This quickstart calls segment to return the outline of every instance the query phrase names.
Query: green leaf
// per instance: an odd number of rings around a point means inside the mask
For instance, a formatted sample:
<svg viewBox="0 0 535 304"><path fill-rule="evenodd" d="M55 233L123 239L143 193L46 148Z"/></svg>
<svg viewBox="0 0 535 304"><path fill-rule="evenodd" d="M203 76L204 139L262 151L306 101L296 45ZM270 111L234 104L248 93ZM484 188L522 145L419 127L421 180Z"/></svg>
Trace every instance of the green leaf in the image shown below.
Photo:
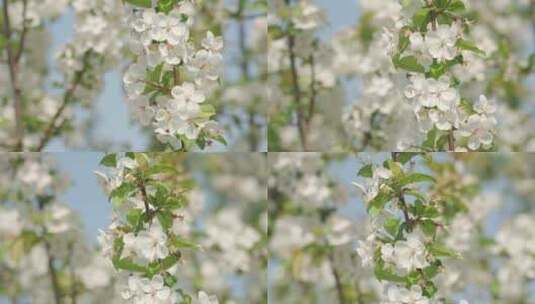
<svg viewBox="0 0 535 304"><path fill-rule="evenodd" d="M212 139L226 146L228 145L227 141L226 140L221 134L218 134L214 136L213 135Z"/></svg>
<svg viewBox="0 0 535 304"><path fill-rule="evenodd" d="M157 213L157 217L164 230L167 231L172 227L173 223L173 216L171 212L167 210L163 211L161 211Z"/></svg>
<svg viewBox="0 0 535 304"><path fill-rule="evenodd" d="M436 7L441 8L445 8L449 2L448 0L435 0L433 1Z"/></svg>
<svg viewBox="0 0 535 304"><path fill-rule="evenodd" d="M177 173L177 169L174 167L169 165L161 164L157 164L153 166L152 166L145 171L145 175L148 176L150 176L158 174L175 174Z"/></svg>
<svg viewBox="0 0 535 304"><path fill-rule="evenodd" d="M364 166L359 170L358 175L358 176L362 176L364 177L371 178L373 175L373 168L372 164L369 164Z"/></svg>
<svg viewBox="0 0 535 304"><path fill-rule="evenodd" d="M428 248L429 252L435 256L436 257L442 257L440 256L447 257L458 257L458 254L452 250L443 245L437 244L431 244Z"/></svg>
<svg viewBox="0 0 535 304"><path fill-rule="evenodd" d="M199 248L199 245L189 240L183 239L177 236L173 236L170 241L172 245L178 249L182 248L197 249Z"/></svg>
<svg viewBox="0 0 535 304"><path fill-rule="evenodd" d="M459 39L458 39L456 43L456 47L463 50L466 50L485 56L486 54L483 50L479 49L473 42L465 40L461 38Z"/></svg>
<svg viewBox="0 0 535 304"><path fill-rule="evenodd" d="M476 113L471 102L468 100L462 97L460 107L469 115Z"/></svg>
<svg viewBox="0 0 535 304"><path fill-rule="evenodd" d="M410 161L411 159L420 154L421 153L413 152L402 152L400 153L399 154L398 161L403 165Z"/></svg>
<svg viewBox="0 0 535 304"><path fill-rule="evenodd" d="M0 34L0 50L4 48L7 45L8 41L4 35Z"/></svg>
<svg viewBox="0 0 535 304"><path fill-rule="evenodd" d="M395 218L390 218L385 221L384 226L385 230L391 235L395 237L398 233L400 224L401 222L399 219Z"/></svg>
<svg viewBox="0 0 535 304"><path fill-rule="evenodd" d="M376 266L374 271L376 278L380 281L387 281L399 283L405 283L406 281L405 277L400 276L396 274L390 269L388 269L384 268L384 262L380 261L376 264Z"/></svg>
<svg viewBox="0 0 535 304"><path fill-rule="evenodd" d="M445 133L445 134L443 133L439 138L436 144L436 147L440 150L446 150L449 148L445 148L449 140L449 134Z"/></svg>
<svg viewBox="0 0 535 304"><path fill-rule="evenodd" d="M168 209L171 210L178 209L184 207L185 204L184 204L183 200L179 199L180 198L171 197L170 199L169 197L163 206Z"/></svg>
<svg viewBox="0 0 535 304"><path fill-rule="evenodd" d="M147 268L143 266L139 265L134 262L129 258L125 258L121 259L114 259L113 264L116 269L120 269L135 272L147 272Z"/></svg>
<svg viewBox="0 0 535 304"><path fill-rule="evenodd" d="M149 78L152 82L159 83L162 75L163 68L163 64L158 64L150 73Z"/></svg>
<svg viewBox="0 0 535 304"><path fill-rule="evenodd" d="M432 182L432 183L436 182L434 178L431 176L425 174L417 173L411 173L413 174L406 175L402 177L399 181L400 186L403 186L414 183L427 182Z"/></svg>
<svg viewBox="0 0 535 304"><path fill-rule="evenodd" d="M112 202L117 203L119 204L123 202L125 198L127 198L131 193L137 189L136 185L130 182L123 182L120 186L114 189L110 194L110 198Z"/></svg>
<svg viewBox="0 0 535 304"><path fill-rule="evenodd" d="M412 19L413 23L413 26L417 29L422 32L425 32L427 28L427 24L431 21L430 10L426 8L422 8L415 13Z"/></svg>
<svg viewBox="0 0 535 304"><path fill-rule="evenodd" d="M177 1L175 0L159 0L156 8L158 12L162 12L166 14L170 12L173 8Z"/></svg>
<svg viewBox="0 0 535 304"><path fill-rule="evenodd" d="M121 256L123 248L124 248L124 242L122 237L120 237L115 239L114 238L113 247L113 256L114 258L118 258Z"/></svg>
<svg viewBox="0 0 535 304"><path fill-rule="evenodd" d="M437 227L435 223L431 220L423 220L420 224L424 233L428 236L434 238L436 234Z"/></svg>
<svg viewBox="0 0 535 304"><path fill-rule="evenodd" d="M428 131L426 138L427 139L423 142L422 147L428 150L434 151L435 149L436 140L438 135L438 129L434 128Z"/></svg>
<svg viewBox="0 0 535 304"><path fill-rule="evenodd" d="M139 166L142 168L146 168L148 165L150 161L148 156L144 153L135 153L134 158Z"/></svg>
<svg viewBox="0 0 535 304"><path fill-rule="evenodd" d="M426 284L423 289L423 294L427 297L432 299L438 290L434 283L431 281L427 281Z"/></svg>
<svg viewBox="0 0 535 304"><path fill-rule="evenodd" d="M448 11L455 12L461 12L466 10L465 4L464 4L462 0L455 0L451 2L447 9Z"/></svg>
<svg viewBox="0 0 535 304"><path fill-rule="evenodd" d="M116 154L114 153L110 154L108 154L104 156L100 162L100 165L108 167L116 167L117 163Z"/></svg>
<svg viewBox="0 0 535 304"><path fill-rule="evenodd" d="M214 106L210 104L204 104L200 106L200 113L197 117L209 119L210 118L216 114L216 111Z"/></svg>
<svg viewBox="0 0 535 304"><path fill-rule="evenodd" d="M409 34L410 36L410 27L406 26L400 30L398 38L399 42L398 43L398 47L399 53L403 53L409 45L410 43Z"/></svg>
<svg viewBox="0 0 535 304"><path fill-rule="evenodd" d="M408 189L410 190L405 190L404 193L406 195L412 196L423 202L427 201L426 200L426 198L423 194L416 190L412 190Z"/></svg>
<svg viewBox="0 0 535 304"><path fill-rule="evenodd" d="M401 59L399 54L395 56L394 55L393 62L394 66L408 71L411 72L424 73L425 69L423 65L419 64L417 58L414 56L407 56L402 58Z"/></svg>
<svg viewBox="0 0 535 304"><path fill-rule="evenodd" d="M368 211L372 210L372 208L374 212L381 211L384 207L385 204L392 199L392 195L393 195L391 191L384 188L379 191L379 192L369 203L368 207Z"/></svg>
<svg viewBox="0 0 535 304"><path fill-rule="evenodd" d="M386 161L385 166L387 168L391 171L394 177L395 178L399 178L405 175L402 168L399 163L391 159L390 159Z"/></svg>
<svg viewBox="0 0 535 304"><path fill-rule="evenodd" d="M175 255L169 255L169 256L160 261L160 266L161 264L160 271L169 269L170 268L174 266L178 261L178 257Z"/></svg>
<svg viewBox="0 0 535 304"><path fill-rule="evenodd" d="M127 215L127 220L129 224L133 227L137 227L141 219L141 216L143 212L141 209L133 209L129 211Z"/></svg>
<svg viewBox="0 0 535 304"><path fill-rule="evenodd" d="M406 278L407 281L409 286L416 285L421 278L420 272L414 271L410 273Z"/></svg>
<svg viewBox="0 0 535 304"><path fill-rule="evenodd" d="M436 261L431 264L431 265L424 268L423 271L425 278L429 280L435 277L438 273L442 264L440 260L436 260Z"/></svg>
<svg viewBox="0 0 535 304"><path fill-rule="evenodd" d="M179 187L180 191L184 192L185 191L192 190L195 186L196 188L196 182L192 179L185 179L179 182Z"/></svg>
<svg viewBox="0 0 535 304"><path fill-rule="evenodd" d="M173 275L172 275L167 272L164 275L164 281L165 285L169 287L173 287L176 283L177 282L177 278Z"/></svg>
<svg viewBox="0 0 535 304"><path fill-rule="evenodd" d="M150 0L124 0L122 1L126 1L126 2L139 7L150 8L151 8L152 5L152 1Z"/></svg>
<svg viewBox="0 0 535 304"><path fill-rule="evenodd" d="M447 63L441 63L435 62L430 66L429 75L429 76L435 79L437 79L441 77L447 70Z"/></svg>
<svg viewBox="0 0 535 304"><path fill-rule="evenodd" d="M156 192L154 196L151 196L151 203L155 206L159 207L165 203L170 193L167 187L161 183L157 183L153 185L156 187Z"/></svg>

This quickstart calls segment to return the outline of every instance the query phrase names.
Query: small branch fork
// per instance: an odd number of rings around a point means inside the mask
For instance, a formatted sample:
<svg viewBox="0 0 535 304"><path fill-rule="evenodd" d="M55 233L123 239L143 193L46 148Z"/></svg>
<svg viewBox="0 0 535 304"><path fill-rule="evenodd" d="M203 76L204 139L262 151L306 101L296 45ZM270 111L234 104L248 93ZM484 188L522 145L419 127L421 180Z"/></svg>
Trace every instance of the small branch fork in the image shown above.
<svg viewBox="0 0 535 304"><path fill-rule="evenodd" d="M44 134L39 143L36 149L37 153L38 152L42 151L57 131L63 124L57 125L59 119L60 119L67 107L71 102L74 97L75 92L78 87L82 81L84 75L87 71L88 60L91 53L91 51L86 51L83 57L84 67L80 70L75 73L74 79L71 85L64 94L62 103L50 121L45 129Z"/></svg>
<svg viewBox="0 0 535 304"><path fill-rule="evenodd" d="M13 102L14 110L15 132L15 151L22 151L24 147L23 146L24 132L22 94L18 77L19 67L19 63L24 47L27 29L26 22L27 0L23 0L22 23L22 27L23 27L18 44L19 48L15 54L10 41L13 33L11 27L9 13L9 0L3 0L3 33L7 41L6 47L10 79L13 92L14 104Z"/></svg>
<svg viewBox="0 0 535 304"><path fill-rule="evenodd" d="M290 32L287 37L287 43L290 62L290 68L292 84L292 93L295 105L297 109L297 125L301 144L303 151L308 151L308 134L310 130L310 124L315 112L315 107L317 95L316 81L315 60L314 55L310 55L308 59L311 71L310 95L308 103L308 109L304 108L302 91L299 82L297 67L297 57L295 53L295 36ZM286 0L286 4L289 5L291 1L290 0Z"/></svg>
<svg viewBox="0 0 535 304"><path fill-rule="evenodd" d="M401 190L397 195L399 202L400 207L403 213L404 218L406 223L409 225L410 230L413 222L408 212L408 207L403 194ZM400 154L399 152L392 152L392 160L395 162L399 162Z"/></svg>
<svg viewBox="0 0 535 304"><path fill-rule="evenodd" d="M61 304L61 291L58 278L54 264L54 258L51 252L51 246L46 236L47 230L45 226L42 226L43 230L43 241L47 257L47 264L53 292L55 304ZM40 199L39 204L39 210L43 211L45 206L45 201Z"/></svg>

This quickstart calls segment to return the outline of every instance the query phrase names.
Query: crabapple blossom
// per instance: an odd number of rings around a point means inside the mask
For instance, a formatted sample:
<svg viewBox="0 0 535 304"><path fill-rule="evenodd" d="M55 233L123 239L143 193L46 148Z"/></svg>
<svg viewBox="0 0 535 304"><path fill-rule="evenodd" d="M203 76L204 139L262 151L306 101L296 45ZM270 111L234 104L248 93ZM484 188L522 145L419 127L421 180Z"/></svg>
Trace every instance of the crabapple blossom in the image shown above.
<svg viewBox="0 0 535 304"><path fill-rule="evenodd" d="M134 303L146 303L167 304L176 303L178 298L177 294L172 292L168 286L164 286L164 282L162 276L156 275L151 279L139 277L137 275L133 275L128 278L128 287L124 289L121 295L123 299L131 301Z"/></svg>
<svg viewBox="0 0 535 304"><path fill-rule="evenodd" d="M0 234L2 238L6 236L9 237L18 235L21 231L23 227L22 220L19 213L16 209L8 210L0 209Z"/></svg>
<svg viewBox="0 0 535 304"><path fill-rule="evenodd" d="M214 296L213 295L211 296L207 294L203 291L199 291L197 299L198 300L193 303L200 304L219 304L219 303L218 299Z"/></svg>
<svg viewBox="0 0 535 304"><path fill-rule="evenodd" d="M172 163L166 163L165 155L150 156L142 153L126 153L125 155L107 154L100 163L107 167L109 176L103 173L98 174L104 189L109 194L113 207L112 222L107 231L101 232L99 238L103 256L110 260L114 267L121 275L119 280L124 286L120 297L134 303L175 303L191 298L186 292L177 289L177 264L182 257L181 250L185 248L197 248L198 245L175 233L185 231L174 229L184 216L182 212L184 195L169 179L177 170L172 167Z"/></svg>
<svg viewBox="0 0 535 304"><path fill-rule="evenodd" d="M194 143L201 137L202 142L219 138L220 134L211 117L216 114L212 105L202 104L218 85L219 76L222 64L223 39L216 36L210 31L206 31L203 39L196 39L193 27L196 14L194 1L180 1L165 13L152 8L132 10L126 21L131 29L130 47L136 58L123 76L123 82L133 114L143 125L152 126L158 140L169 145L174 150L189 148L188 140ZM198 146L202 149L204 144Z"/></svg>
<svg viewBox="0 0 535 304"><path fill-rule="evenodd" d="M433 303L439 299L436 275L444 257L456 257L457 253L444 245L438 235L444 233L440 228L450 215L442 214L432 201L428 201L427 196L440 195L440 180L449 178L456 172L446 173L437 170L438 176L433 176L411 171L411 167L406 164L417 156L395 152L391 159L387 159L382 166L367 164L360 169L358 174L376 187L376 191L370 195L363 191L363 200L367 208L371 224L371 231L365 240L360 240L356 250L364 267L373 267L375 276L383 286L382 303ZM419 193L420 183L429 182L431 186L426 194ZM426 159L428 166L433 167L433 160L430 155ZM453 214L453 224L461 215ZM409 200L409 196L417 197L415 201ZM358 186L364 190L364 186Z"/></svg>
<svg viewBox="0 0 535 304"><path fill-rule="evenodd" d="M442 24L438 25L435 30L434 25L428 24L428 32L425 38L425 48L428 49L430 56L440 61L451 60L455 58L458 52L456 45L458 39L460 35L460 25L454 22L450 25Z"/></svg>
<svg viewBox="0 0 535 304"><path fill-rule="evenodd" d="M409 290L392 285L388 287L386 299L381 303L388 304L400 303L407 304L428 304L430 303L429 299L423 296L421 287L417 285L411 287L411 289Z"/></svg>

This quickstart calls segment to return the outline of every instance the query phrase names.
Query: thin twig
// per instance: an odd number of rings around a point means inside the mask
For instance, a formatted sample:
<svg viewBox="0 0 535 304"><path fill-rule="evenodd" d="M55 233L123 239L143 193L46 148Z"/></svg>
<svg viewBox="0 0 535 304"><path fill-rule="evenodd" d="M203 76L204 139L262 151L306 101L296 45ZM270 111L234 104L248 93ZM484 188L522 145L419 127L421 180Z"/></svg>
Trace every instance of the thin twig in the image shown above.
<svg viewBox="0 0 535 304"><path fill-rule="evenodd" d="M404 217L405 221L408 225L410 231L412 228L412 221L408 213L408 209L407 204L404 197L403 192L400 191L397 195L399 201L400 207L402 210ZM400 154L399 152L392 152L392 158L394 162L399 162Z"/></svg>
<svg viewBox="0 0 535 304"><path fill-rule="evenodd" d="M310 61L311 78L310 89L310 96L308 112L306 119L306 124L307 132L309 131L310 125L311 120L315 112L315 107L317 94L316 83L316 82L315 59L313 54L311 54L309 59Z"/></svg>
<svg viewBox="0 0 535 304"><path fill-rule="evenodd" d="M139 189L141 193L143 202L145 207L146 214L149 215L151 214L150 206L146 188L144 182L143 182L140 177L137 182L137 186Z"/></svg>
<svg viewBox="0 0 535 304"><path fill-rule="evenodd" d="M54 258L51 253L51 247L49 242L46 237L47 231L46 227L43 224L43 242L45 246L45 249L47 257L47 265L53 291L54 296L55 304L61 304L61 292L57 275L56 271L54 267ZM45 202L41 199L38 203L39 207L39 210L43 211L45 206Z"/></svg>
<svg viewBox="0 0 535 304"><path fill-rule="evenodd" d="M295 48L295 36L290 32L287 37L287 42L289 54L290 63L290 67L292 82L292 87L294 102L296 104L297 112L297 125L301 143L301 145L304 151L307 151L307 135L305 129L305 119L303 111L301 91L299 83L299 79L297 74L297 70ZM286 3L289 4L290 0L286 0Z"/></svg>
<svg viewBox="0 0 535 304"><path fill-rule="evenodd" d="M176 67L178 66L173 66L173 81L175 86L178 85L179 85L180 81L180 72L178 68Z"/></svg>
<svg viewBox="0 0 535 304"><path fill-rule="evenodd" d="M448 143L449 151L455 151L455 144L454 131L455 130L451 129L448 134Z"/></svg>
<svg viewBox="0 0 535 304"><path fill-rule="evenodd" d="M240 56L241 54L240 63L240 67L243 80L248 82L251 78L249 71L249 53L246 42L247 40L247 36L245 19L248 17L244 15L245 5L245 1L239 1L238 11L237 9L236 15L238 19L239 31L239 38ZM253 109L250 109L248 115L248 135L249 147L250 151L256 151L258 146L258 136L257 125L255 121L255 114Z"/></svg>
<svg viewBox="0 0 535 304"><path fill-rule="evenodd" d="M45 239L44 241L46 253L47 255L48 268L51 281L54 295L55 302L56 304L60 304L61 302L61 294L58 279L57 274L54 267L54 257L52 256L49 242Z"/></svg>
<svg viewBox="0 0 535 304"><path fill-rule="evenodd" d="M71 304L76 304L77 302L77 293L76 278L74 266L73 261L73 256L74 252L73 247L74 243L72 242L70 243L69 244L69 255L68 259L69 265L70 274L71 288Z"/></svg>
<svg viewBox="0 0 535 304"><path fill-rule="evenodd" d="M46 145L52 138L55 133L62 125L56 126L58 120L62 115L65 110L71 101L77 88L81 82L84 75L87 69L86 65L88 57L89 57L90 51L87 51L84 55L84 67L80 70L75 73L74 81L64 94L63 101L61 105L57 110L53 117L45 129L44 134L36 150L38 152L42 151Z"/></svg>
<svg viewBox="0 0 535 304"><path fill-rule="evenodd" d="M15 61L18 63L19 62L23 52L25 44L26 36L28 29L27 24L26 26L27 6L27 0L23 0L23 4L22 19L23 21L22 26L23 26L19 42L19 46L15 57Z"/></svg>
<svg viewBox="0 0 535 304"><path fill-rule="evenodd" d="M22 118L23 118L22 99L22 93L19 85L17 71L18 73L18 67L15 55L11 46L10 41L12 34L9 17L9 0L3 0L3 30L5 38L8 42L6 45L6 49L8 58L8 62L11 85L13 90L14 106L15 134L15 138L16 142L15 147L15 151L22 151L23 149L24 128Z"/></svg>
<svg viewBox="0 0 535 304"><path fill-rule="evenodd" d="M335 283L338 300L339 304L346 304L345 294L343 289L343 285L341 281L340 275L338 271L335 266L334 257L332 250L330 251L328 255L330 268L331 268L331 272L335 280Z"/></svg>

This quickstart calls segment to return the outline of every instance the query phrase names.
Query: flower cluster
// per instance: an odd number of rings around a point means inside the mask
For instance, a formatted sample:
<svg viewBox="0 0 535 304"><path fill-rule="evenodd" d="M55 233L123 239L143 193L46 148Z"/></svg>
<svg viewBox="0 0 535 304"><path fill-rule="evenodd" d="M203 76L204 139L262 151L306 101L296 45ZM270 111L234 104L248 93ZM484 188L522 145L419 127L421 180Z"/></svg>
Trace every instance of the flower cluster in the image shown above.
<svg viewBox="0 0 535 304"><path fill-rule="evenodd" d="M532 135L520 126L524 123L533 124L533 117L519 108L527 95L521 93L527 82L524 75L533 69L532 59L522 51L533 38L526 35L513 35L514 28L518 32L530 26L519 12L526 9L525 4L506 0L507 11L498 9L493 3L460 1L405 1L383 0L370 3L359 1L361 17L357 26L341 29L331 40L334 51L334 74L337 79L356 79L364 84L358 98L342 116L348 137L347 144L358 150L372 149L391 150L459 150L519 150L530 149ZM486 99L500 101L494 112L482 112L476 109L483 91ZM500 26L496 28L496 20L500 20ZM468 21L469 16L478 16Z"/></svg>
<svg viewBox="0 0 535 304"><path fill-rule="evenodd" d="M497 275L497 280L502 287L499 292L501 297L505 300L510 301L514 301L519 299L526 293L527 283L535 278L535 262L533 258L535 255L535 247L533 242L535 238L535 221L533 215L528 213L519 215L504 224L498 232L496 238L496 244L494 250L496 253L505 257L504 263L499 269Z"/></svg>
<svg viewBox="0 0 535 304"><path fill-rule="evenodd" d="M100 164L110 167L109 175L97 173L114 207L111 224L108 230L101 233L99 238L103 255L113 262L113 266L123 274L122 279L124 287L121 293L122 299L137 303L188 303L193 298L177 287L177 264L182 257L181 250L198 248L195 243L184 238L176 233L174 228L183 217L182 210L187 204L183 191L170 181L178 171L172 165L157 157L152 158L143 153L127 153L127 156L106 155ZM199 296L200 303L217 303L217 301L205 299L205 294Z"/></svg>
<svg viewBox="0 0 535 304"><path fill-rule="evenodd" d="M407 86L404 92L405 97L411 102L422 132L428 137L437 137L437 133L444 132L447 138L449 150L469 150L491 149L496 125L496 121L493 115L496 109L488 105L487 98L482 95L477 103L473 104L466 99L462 99L459 87L461 81L452 76L451 68L464 62L464 57L467 52L481 56L485 56L485 52L481 50L465 37L464 32L469 25L462 16L456 15L458 10L464 10L464 3L460 1L454 1L445 5L435 2L427 4L417 11L412 19L404 22L405 26L399 30L398 48L393 55L393 63L396 68L409 72L411 84ZM435 138L430 141L432 150L436 148ZM440 19L443 14L447 14L447 18Z"/></svg>
<svg viewBox="0 0 535 304"><path fill-rule="evenodd" d="M365 240L359 241L357 252L365 267L373 266L375 277L383 284L382 303L437 303L445 295L440 292L437 277L444 269L444 263L450 258L458 257L457 252L446 246L444 239L448 236L446 225L457 218L462 212L445 213L448 207L437 204L439 193L446 193L455 197L460 196L473 181L468 181L455 186L443 186L442 183L456 176L455 169L436 164L430 157L426 157L427 162L437 175L433 176L411 171L408 165L415 154L393 153L393 157L381 166L367 165L360 168L359 175L367 180L366 185L356 184L364 193L364 197L370 217L371 231ZM430 188L424 188L421 183L431 183ZM428 189L426 194L419 189ZM461 199L456 204L465 204ZM454 208L462 208L458 205Z"/></svg>
<svg viewBox="0 0 535 304"><path fill-rule="evenodd" d="M165 12L156 8L134 9L126 21L131 29L131 35L128 45L129 49L135 56L135 62L130 65L123 78L125 89L135 117L143 125L152 126L159 141L170 146L175 150L183 149L188 150L195 144L202 149L206 143L213 139L222 140L215 122L210 118L215 115L215 108L206 102L212 91L217 87L223 59L223 40L208 30L201 39L192 29L196 15L195 3L191 1L181 1Z"/></svg>
<svg viewBox="0 0 535 304"><path fill-rule="evenodd" d="M261 239L261 235L254 229L244 224L240 217L241 216L237 209L227 208L217 214L215 218L208 220L206 224L207 241L206 246L214 246L223 251L221 262L227 264L232 268L242 271L251 271L252 258L249 253L253 248ZM235 237L240 234L240 237Z"/></svg>
<svg viewBox="0 0 535 304"><path fill-rule="evenodd" d="M79 294L90 290L93 296L98 297L111 282L112 270L94 250L80 240L84 239L79 228L80 224L74 211L65 205L58 203L57 198L65 188L65 177L59 173L53 162L47 157L29 154L14 155L2 155L0 166L2 170L0 180L8 178L10 182L1 183L7 187L0 187L2 202L0 209L0 251L2 251L0 284L5 287L5 293L10 299L28 298L37 303L51 303L56 298L68 293L65 286L77 285ZM61 286L58 277L63 277Z"/></svg>

